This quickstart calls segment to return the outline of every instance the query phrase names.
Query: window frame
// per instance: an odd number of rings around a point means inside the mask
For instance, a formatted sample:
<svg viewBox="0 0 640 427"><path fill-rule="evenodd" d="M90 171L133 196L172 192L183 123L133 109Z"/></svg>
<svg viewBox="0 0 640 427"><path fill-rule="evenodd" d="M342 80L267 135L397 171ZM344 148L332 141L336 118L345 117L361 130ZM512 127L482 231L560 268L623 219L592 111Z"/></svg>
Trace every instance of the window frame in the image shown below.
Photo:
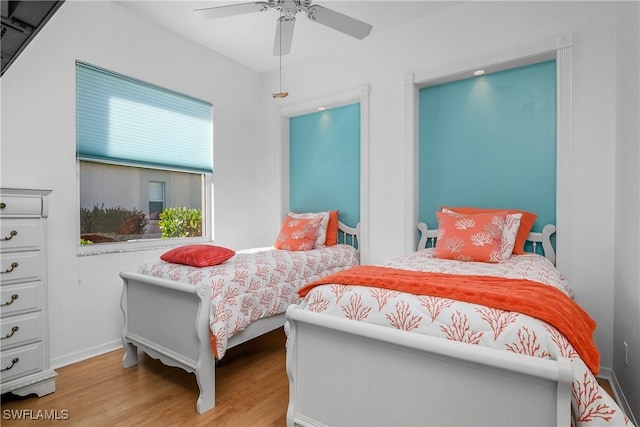
<svg viewBox="0 0 640 427"><path fill-rule="evenodd" d="M135 161L130 162L114 161L104 161L96 160L97 163L109 164L139 168L147 168L163 170L173 170L196 174L203 177L203 203L201 208L203 212L202 220L203 235L197 237L149 238L109 243L101 243L84 245L80 244L81 233L80 202L80 162L93 162L90 158L79 157L76 151L76 227L75 233L77 245L77 256L86 256L168 248L186 244L209 243L213 242L213 159L211 159L211 170L193 169L167 166L167 167L140 164ZM213 126L213 104L209 102L148 82L80 61L76 61L76 66L88 66L129 80L142 85L146 85L209 104L211 110L211 126ZM210 134L211 154L213 156L213 129ZM76 141L76 150L79 148ZM165 201L166 206L166 193Z"/></svg>

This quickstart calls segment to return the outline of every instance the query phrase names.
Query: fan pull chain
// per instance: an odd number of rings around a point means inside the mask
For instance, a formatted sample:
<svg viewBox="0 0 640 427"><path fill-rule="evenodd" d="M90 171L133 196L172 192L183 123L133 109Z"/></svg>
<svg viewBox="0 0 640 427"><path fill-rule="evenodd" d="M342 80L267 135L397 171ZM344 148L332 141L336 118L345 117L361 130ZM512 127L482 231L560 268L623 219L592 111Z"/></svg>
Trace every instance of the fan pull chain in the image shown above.
<svg viewBox="0 0 640 427"><path fill-rule="evenodd" d="M284 98L288 96L288 92L282 92L282 19L283 15L281 10L280 14L280 18L278 21L279 46L279 86L280 92L272 94L272 98Z"/></svg>

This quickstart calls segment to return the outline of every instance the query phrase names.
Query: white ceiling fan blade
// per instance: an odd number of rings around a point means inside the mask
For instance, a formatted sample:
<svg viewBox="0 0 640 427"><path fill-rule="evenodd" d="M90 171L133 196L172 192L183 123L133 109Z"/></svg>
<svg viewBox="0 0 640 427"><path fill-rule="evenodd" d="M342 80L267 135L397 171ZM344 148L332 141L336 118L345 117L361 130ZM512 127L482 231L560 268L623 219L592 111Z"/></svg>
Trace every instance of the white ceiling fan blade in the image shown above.
<svg viewBox="0 0 640 427"><path fill-rule="evenodd" d="M330 9L317 5L312 5L307 10L307 17L311 20L361 40L362 39L369 35L373 27L369 24L350 17Z"/></svg>
<svg viewBox="0 0 640 427"><path fill-rule="evenodd" d="M282 16L278 20L274 42L273 56L282 56L290 53L295 25L295 17L289 18Z"/></svg>
<svg viewBox="0 0 640 427"><path fill-rule="evenodd" d="M194 12L202 20L220 18L256 12L265 11L269 8L269 4L265 2L253 2L249 3L244 3L221 6L199 9L195 9Z"/></svg>

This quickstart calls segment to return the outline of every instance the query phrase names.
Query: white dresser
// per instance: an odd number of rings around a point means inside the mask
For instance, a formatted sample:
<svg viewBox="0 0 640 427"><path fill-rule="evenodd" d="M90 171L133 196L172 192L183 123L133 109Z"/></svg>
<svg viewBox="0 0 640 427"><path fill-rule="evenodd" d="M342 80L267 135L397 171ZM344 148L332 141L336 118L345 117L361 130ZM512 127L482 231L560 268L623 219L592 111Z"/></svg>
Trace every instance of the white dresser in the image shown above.
<svg viewBox="0 0 640 427"><path fill-rule="evenodd" d="M50 368L48 341L47 294L47 240L48 190L36 190L1 188L0 193L0 288L1 292L0 303L0 378L2 394L9 392L23 396L34 393L41 396L55 391L55 371Z"/></svg>

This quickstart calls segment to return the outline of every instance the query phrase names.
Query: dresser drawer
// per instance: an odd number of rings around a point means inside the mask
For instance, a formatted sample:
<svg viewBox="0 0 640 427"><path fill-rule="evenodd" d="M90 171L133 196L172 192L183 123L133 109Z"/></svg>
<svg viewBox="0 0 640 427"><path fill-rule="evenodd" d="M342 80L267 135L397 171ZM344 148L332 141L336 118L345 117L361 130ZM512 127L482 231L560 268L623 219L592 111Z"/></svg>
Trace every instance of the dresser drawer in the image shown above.
<svg viewBox="0 0 640 427"><path fill-rule="evenodd" d="M0 256L0 282L2 285L29 281L33 281L41 279L41 273L42 267L40 250L31 252L2 253Z"/></svg>
<svg viewBox="0 0 640 427"><path fill-rule="evenodd" d="M2 220L0 226L0 250L3 252L15 251L36 250L40 250L41 230L41 221L36 218L11 218Z"/></svg>
<svg viewBox="0 0 640 427"><path fill-rule="evenodd" d="M38 196L35 197L31 195L8 195L4 194L0 196L0 216L12 216L27 215L40 216L42 212L42 199Z"/></svg>
<svg viewBox="0 0 640 427"><path fill-rule="evenodd" d="M39 341L42 337L42 312L38 312L21 315L7 317L0 319L0 348L3 352L11 348L31 342Z"/></svg>
<svg viewBox="0 0 640 427"><path fill-rule="evenodd" d="M42 370L43 362L43 349L41 341L33 344L18 347L6 351L2 351L0 366L3 384L13 379L29 374L37 372Z"/></svg>
<svg viewBox="0 0 640 427"><path fill-rule="evenodd" d="M10 315L39 310L43 307L41 299L42 292L41 288L42 282L29 282L29 283L7 286L2 286L0 293L0 317L5 317Z"/></svg>

